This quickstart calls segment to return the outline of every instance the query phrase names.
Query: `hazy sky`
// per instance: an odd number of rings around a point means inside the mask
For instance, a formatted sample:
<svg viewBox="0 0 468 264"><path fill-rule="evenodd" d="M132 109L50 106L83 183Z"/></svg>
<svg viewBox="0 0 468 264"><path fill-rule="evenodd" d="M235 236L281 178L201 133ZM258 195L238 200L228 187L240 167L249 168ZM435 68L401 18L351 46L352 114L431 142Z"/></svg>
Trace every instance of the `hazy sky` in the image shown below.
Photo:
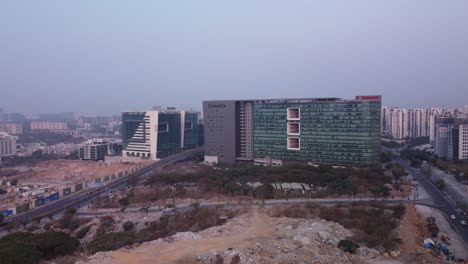
<svg viewBox="0 0 468 264"><path fill-rule="evenodd" d="M434 105L456 106L468 103L468 0L437 1L427 0L365 0L361 1L309 0L258 0L214 1L194 0L186 1L128 0L30 1L12 0L0 2L0 106L9 112L54 112L69 111L106 114L130 110L144 110L156 105L201 109L201 101L208 99L242 99L266 97L322 97L327 96L349 98L362 94L382 94L386 105L424 107Z"/></svg>

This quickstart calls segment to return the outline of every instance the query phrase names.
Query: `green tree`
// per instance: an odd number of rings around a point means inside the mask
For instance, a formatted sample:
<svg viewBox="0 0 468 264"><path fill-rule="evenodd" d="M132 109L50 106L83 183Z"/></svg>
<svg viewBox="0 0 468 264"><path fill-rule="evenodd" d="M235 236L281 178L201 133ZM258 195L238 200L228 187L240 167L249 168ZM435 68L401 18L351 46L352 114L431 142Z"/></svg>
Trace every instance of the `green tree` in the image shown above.
<svg viewBox="0 0 468 264"><path fill-rule="evenodd" d="M435 184L438 189L442 191L445 189L446 185L444 180L442 179L440 179L436 181Z"/></svg>
<svg viewBox="0 0 468 264"><path fill-rule="evenodd" d="M357 243L351 240L340 240L337 246L344 251L349 253L354 254L356 250L360 247Z"/></svg>

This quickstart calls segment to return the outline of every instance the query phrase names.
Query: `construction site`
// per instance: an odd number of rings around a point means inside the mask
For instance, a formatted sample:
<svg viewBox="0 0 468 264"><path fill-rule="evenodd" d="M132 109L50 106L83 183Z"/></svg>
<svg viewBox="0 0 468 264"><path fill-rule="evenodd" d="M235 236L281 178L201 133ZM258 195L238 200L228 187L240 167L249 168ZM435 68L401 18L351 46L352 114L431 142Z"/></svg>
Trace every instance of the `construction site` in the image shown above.
<svg viewBox="0 0 468 264"><path fill-rule="evenodd" d="M48 160L28 163L16 166L0 168L0 188L4 191L0 196L0 211L5 216L7 216L20 213L81 190L94 187L105 182L126 174L140 166L145 165L144 162L136 163L128 163L119 162L111 163L75 160L63 160Z"/></svg>

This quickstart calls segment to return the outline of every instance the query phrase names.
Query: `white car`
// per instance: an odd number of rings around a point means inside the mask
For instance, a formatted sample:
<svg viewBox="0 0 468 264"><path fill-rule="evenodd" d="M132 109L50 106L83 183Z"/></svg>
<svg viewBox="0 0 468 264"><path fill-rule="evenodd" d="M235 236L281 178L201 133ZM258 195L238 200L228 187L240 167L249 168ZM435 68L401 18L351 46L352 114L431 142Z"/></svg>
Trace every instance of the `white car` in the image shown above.
<svg viewBox="0 0 468 264"><path fill-rule="evenodd" d="M451 215L450 218L454 220L456 219L455 215Z"/></svg>
<svg viewBox="0 0 468 264"><path fill-rule="evenodd" d="M461 222L460 220L460 224L464 226L466 226L466 221L462 220Z"/></svg>

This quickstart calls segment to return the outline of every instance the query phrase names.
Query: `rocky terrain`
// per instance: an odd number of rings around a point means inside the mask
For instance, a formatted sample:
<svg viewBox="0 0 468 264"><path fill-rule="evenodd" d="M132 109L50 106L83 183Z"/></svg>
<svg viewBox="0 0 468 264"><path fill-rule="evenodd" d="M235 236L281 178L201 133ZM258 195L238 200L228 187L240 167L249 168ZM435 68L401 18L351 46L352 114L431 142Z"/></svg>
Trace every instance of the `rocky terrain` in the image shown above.
<svg viewBox="0 0 468 264"><path fill-rule="evenodd" d="M385 255L376 250L363 247L359 248L355 254L346 253L337 247L337 243L341 240L351 237L353 232L338 224L317 218L311 219L276 217L270 217L260 210L252 210L251 212L235 217L222 226L216 226L197 233L187 232L178 233L170 237L156 240L110 252L100 252L77 263L84 264L129 263L236 263L373 263L410 263L399 257L398 250ZM418 263L432 263L430 260L426 261L420 256Z"/></svg>

